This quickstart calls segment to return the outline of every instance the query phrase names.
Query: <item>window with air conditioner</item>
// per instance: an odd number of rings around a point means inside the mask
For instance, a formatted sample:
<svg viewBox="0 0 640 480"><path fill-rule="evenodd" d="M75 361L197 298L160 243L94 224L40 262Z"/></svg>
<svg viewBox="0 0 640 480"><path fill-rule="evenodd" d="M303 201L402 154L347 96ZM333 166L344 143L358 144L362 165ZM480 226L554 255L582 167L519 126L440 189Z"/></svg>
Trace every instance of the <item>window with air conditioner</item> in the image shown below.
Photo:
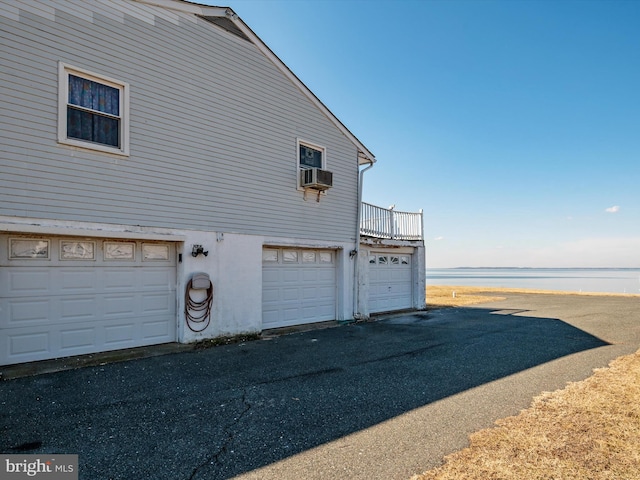
<svg viewBox="0 0 640 480"><path fill-rule="evenodd" d="M297 161L298 177L298 188L303 189L311 189L323 191L333 186L333 174L326 167L326 148L300 140L297 143L298 149L298 157Z"/></svg>

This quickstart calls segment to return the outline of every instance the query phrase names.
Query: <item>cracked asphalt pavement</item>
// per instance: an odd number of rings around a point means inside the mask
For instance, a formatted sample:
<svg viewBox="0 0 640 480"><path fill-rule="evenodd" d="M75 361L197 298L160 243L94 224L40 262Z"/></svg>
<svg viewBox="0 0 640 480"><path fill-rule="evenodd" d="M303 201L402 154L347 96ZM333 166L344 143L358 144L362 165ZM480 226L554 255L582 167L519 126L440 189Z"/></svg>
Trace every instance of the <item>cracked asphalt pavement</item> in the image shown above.
<svg viewBox="0 0 640 480"><path fill-rule="evenodd" d="M568 381L582 380L617 356L635 352L640 344L640 300L636 297L608 297L509 295L507 300L470 308L447 309L392 316L375 321L273 337L261 340L2 381L0 385L0 453L79 454L80 479L146 479L161 480L242 478L246 479L329 478L404 479L439 464L443 456L466 446L469 433L492 425L496 419L520 412L539 393L564 387Z"/></svg>

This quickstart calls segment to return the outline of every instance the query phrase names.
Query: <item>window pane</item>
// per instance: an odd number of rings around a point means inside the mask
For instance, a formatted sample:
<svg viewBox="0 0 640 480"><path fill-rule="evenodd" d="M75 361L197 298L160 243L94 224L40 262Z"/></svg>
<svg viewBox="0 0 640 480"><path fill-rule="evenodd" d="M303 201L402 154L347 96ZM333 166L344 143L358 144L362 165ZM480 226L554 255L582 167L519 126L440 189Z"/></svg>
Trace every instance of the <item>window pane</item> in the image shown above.
<svg viewBox="0 0 640 480"><path fill-rule="evenodd" d="M164 261L169 260L169 246L160 244L142 244L142 261Z"/></svg>
<svg viewBox="0 0 640 480"><path fill-rule="evenodd" d="M322 152L320 151L304 145L300 145L300 165L309 167L322 168Z"/></svg>
<svg viewBox="0 0 640 480"><path fill-rule="evenodd" d="M391 264L398 265L399 263L399 257L391 256L393 257L390 257Z"/></svg>
<svg viewBox="0 0 640 480"><path fill-rule="evenodd" d="M320 252L320 263L332 263L332 253L328 252Z"/></svg>
<svg viewBox="0 0 640 480"><path fill-rule="evenodd" d="M10 254L9 258L14 259L49 259L49 250L50 242L49 240L29 239L10 239Z"/></svg>
<svg viewBox="0 0 640 480"><path fill-rule="evenodd" d="M303 252L302 257L303 263L314 263L316 260L316 253L314 252L310 252L307 251Z"/></svg>
<svg viewBox="0 0 640 480"><path fill-rule="evenodd" d="M68 107L67 116L67 137L74 138L112 146L119 147L120 143L119 135L120 129L120 121L117 119L106 117L96 114L76 109L72 107Z"/></svg>
<svg viewBox="0 0 640 480"><path fill-rule="evenodd" d="M95 242L85 242L83 241L79 242L73 241L61 241L60 246L60 258L63 260L95 260Z"/></svg>
<svg viewBox="0 0 640 480"><path fill-rule="evenodd" d="M118 147L120 146L119 137L119 120L112 118L105 117L95 114L93 121L93 139L92 141L103 144Z"/></svg>
<svg viewBox="0 0 640 480"><path fill-rule="evenodd" d="M114 115L119 117L119 89L69 74L69 103L78 106Z"/></svg>
<svg viewBox="0 0 640 480"><path fill-rule="evenodd" d="M296 251L285 250L283 254L283 260L286 262L297 262L298 260L298 252Z"/></svg>
<svg viewBox="0 0 640 480"><path fill-rule="evenodd" d="M268 262L277 262L278 260L278 251L273 249L267 249L263 250L263 261Z"/></svg>
<svg viewBox="0 0 640 480"><path fill-rule="evenodd" d="M135 260L135 253L136 243L132 242L104 242L103 247L104 248L103 253L104 260Z"/></svg>

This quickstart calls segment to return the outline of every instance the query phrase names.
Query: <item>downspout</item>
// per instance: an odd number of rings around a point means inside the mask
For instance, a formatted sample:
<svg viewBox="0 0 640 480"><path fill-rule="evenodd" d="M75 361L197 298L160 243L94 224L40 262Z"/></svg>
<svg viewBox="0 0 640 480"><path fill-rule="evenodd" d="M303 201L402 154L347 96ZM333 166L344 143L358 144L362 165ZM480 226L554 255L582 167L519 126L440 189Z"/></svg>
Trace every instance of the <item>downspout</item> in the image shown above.
<svg viewBox="0 0 640 480"><path fill-rule="evenodd" d="M361 235L360 234L361 225L362 207L363 181L364 173L374 166L374 161L370 159L369 165L363 169L359 171L358 188L357 220L356 231L356 241L354 253L354 257L355 261L354 270L353 299L353 316L356 321L362 318L362 316L359 312L358 308L359 292L359 286L360 242Z"/></svg>

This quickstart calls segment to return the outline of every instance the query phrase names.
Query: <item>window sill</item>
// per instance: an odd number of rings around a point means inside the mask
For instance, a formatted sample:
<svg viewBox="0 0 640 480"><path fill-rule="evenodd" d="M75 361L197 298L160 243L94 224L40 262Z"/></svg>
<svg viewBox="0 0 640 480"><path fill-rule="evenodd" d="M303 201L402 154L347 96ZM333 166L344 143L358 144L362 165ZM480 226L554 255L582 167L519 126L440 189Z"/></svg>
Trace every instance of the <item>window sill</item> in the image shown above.
<svg viewBox="0 0 640 480"><path fill-rule="evenodd" d="M79 148L85 150L95 151L105 153L113 154L126 157L130 156L128 147L122 149L108 146L104 145L96 144L89 142L84 142L79 140L67 139L58 139L58 143L62 145L70 146Z"/></svg>

